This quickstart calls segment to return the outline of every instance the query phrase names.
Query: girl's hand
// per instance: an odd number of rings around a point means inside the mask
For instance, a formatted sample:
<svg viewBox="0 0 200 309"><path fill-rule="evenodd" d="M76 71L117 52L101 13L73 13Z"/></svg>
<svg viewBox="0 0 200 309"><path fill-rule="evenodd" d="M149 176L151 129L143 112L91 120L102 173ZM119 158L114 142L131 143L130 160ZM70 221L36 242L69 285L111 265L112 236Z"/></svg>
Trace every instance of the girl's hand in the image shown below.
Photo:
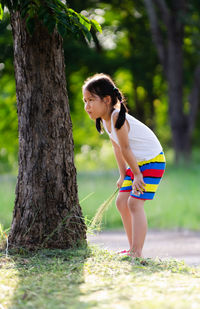
<svg viewBox="0 0 200 309"><path fill-rule="evenodd" d="M138 173L140 174L134 175L134 180L132 185L133 191L134 194L139 196L141 193L142 195L144 190L145 192L145 188L146 184L144 182L142 173Z"/></svg>
<svg viewBox="0 0 200 309"><path fill-rule="evenodd" d="M116 186L120 189L124 180L124 177L120 176L116 184L118 185Z"/></svg>

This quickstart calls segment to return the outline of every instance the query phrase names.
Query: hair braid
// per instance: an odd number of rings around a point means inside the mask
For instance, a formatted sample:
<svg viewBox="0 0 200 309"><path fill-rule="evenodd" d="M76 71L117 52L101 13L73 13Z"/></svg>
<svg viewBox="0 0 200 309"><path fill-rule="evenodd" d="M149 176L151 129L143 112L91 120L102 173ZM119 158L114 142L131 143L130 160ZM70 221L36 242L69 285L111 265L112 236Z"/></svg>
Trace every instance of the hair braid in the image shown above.
<svg viewBox="0 0 200 309"><path fill-rule="evenodd" d="M125 122L127 109L123 102L123 97L121 93L118 88L114 88L114 93L116 94L117 98L120 102L120 109L117 120L116 119L115 127L116 129L120 129L123 126L124 122Z"/></svg>
<svg viewBox="0 0 200 309"><path fill-rule="evenodd" d="M101 118L97 118L96 121L96 129L97 129L99 133L103 133L102 126L102 119Z"/></svg>

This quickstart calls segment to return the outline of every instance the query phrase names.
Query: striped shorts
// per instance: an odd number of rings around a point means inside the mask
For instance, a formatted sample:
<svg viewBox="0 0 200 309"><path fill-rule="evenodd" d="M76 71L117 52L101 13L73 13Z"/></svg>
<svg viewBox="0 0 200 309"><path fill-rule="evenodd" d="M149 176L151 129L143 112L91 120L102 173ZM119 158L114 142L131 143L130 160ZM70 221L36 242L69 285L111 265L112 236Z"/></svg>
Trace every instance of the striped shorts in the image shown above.
<svg viewBox="0 0 200 309"><path fill-rule="evenodd" d="M130 196L134 198L145 200L152 200L154 197L156 191L163 175L165 170L166 162L165 157L163 152L162 152L154 158L147 161L143 161L139 162L138 163L140 170L143 175L143 177L145 184L146 184L144 193L139 195L135 195L132 190L132 184L134 179L134 175L131 169L129 167L126 171L126 174L124 180L120 189L120 192L131 192Z"/></svg>

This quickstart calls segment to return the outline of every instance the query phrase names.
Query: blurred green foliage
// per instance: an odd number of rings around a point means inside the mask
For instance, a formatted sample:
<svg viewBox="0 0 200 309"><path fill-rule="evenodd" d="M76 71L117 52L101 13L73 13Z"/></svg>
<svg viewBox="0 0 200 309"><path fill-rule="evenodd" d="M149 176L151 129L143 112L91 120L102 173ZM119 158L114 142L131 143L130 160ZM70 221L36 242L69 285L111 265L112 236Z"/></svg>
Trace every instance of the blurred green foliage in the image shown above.
<svg viewBox="0 0 200 309"><path fill-rule="evenodd" d="M0 51L1 49L0 58L0 172L4 172L15 171L17 168L18 139L18 123L17 116L16 95L14 75L13 60L13 54L12 37L11 28L9 22L9 17L7 13L4 19L0 23Z"/></svg>
<svg viewBox="0 0 200 309"><path fill-rule="evenodd" d="M106 134L100 136L95 128L95 124L84 112L81 87L85 79L95 73L103 72L111 75L126 97L130 113L153 129L159 138L165 149L172 147L170 126L168 119L168 104L167 87L154 45L152 41L149 23L145 8L141 0L132 1L128 0L124 1L114 0L101 2L89 0L84 1L78 0L69 0L68 5L76 11L81 13L87 17L95 19L102 25L103 33L92 32L93 39L89 44L83 36L78 40L69 34L64 39L64 45L66 69L67 87L73 127L73 133L75 146L76 164L79 169L114 168L113 158ZM0 144L0 172L16 171L17 167L18 136L17 127L17 114L14 77L12 43L12 34L8 15L6 12L3 19L0 23ZM191 87L194 69L200 58L199 45L199 29L200 19L197 10L199 2L191 1L190 9L184 17L185 27L184 50L184 101L186 114L188 106L187 99ZM193 135L193 146L200 145L200 124L198 120ZM200 110L196 118L200 120Z"/></svg>

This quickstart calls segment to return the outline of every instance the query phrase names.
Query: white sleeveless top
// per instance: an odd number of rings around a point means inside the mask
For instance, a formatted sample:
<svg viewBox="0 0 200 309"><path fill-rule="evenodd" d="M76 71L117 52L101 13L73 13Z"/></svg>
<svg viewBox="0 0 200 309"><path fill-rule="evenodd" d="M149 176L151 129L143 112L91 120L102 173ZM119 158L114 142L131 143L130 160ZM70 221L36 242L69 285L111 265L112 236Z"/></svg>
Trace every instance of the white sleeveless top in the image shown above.
<svg viewBox="0 0 200 309"><path fill-rule="evenodd" d="M144 161L146 161L152 159L156 156L162 151L162 147L159 141L153 131L144 124L132 116L127 113L126 114L126 120L128 121L130 129L128 134L129 144L132 151L136 158L137 162ZM116 109L112 112L111 117L111 132L108 131L105 121L102 118L104 128L107 133L112 140L114 140L119 146L119 144L117 136L115 129L116 131L118 129L114 128L113 115L120 112Z"/></svg>

